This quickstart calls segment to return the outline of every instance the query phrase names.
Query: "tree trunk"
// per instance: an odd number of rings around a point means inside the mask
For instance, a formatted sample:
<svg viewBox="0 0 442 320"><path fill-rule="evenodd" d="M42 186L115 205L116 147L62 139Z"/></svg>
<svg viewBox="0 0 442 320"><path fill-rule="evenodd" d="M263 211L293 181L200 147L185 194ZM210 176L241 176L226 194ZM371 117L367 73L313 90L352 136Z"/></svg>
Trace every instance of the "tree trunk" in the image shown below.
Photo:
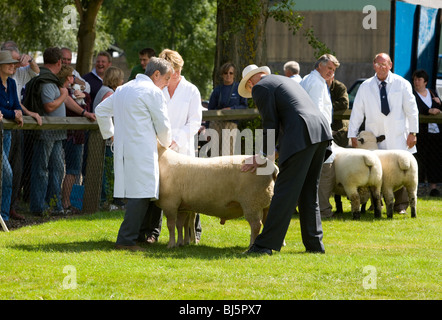
<svg viewBox="0 0 442 320"><path fill-rule="evenodd" d="M266 50L266 24L268 16L269 0L218 0L217 7L217 25L216 52L214 69L213 73L214 87L220 82L219 69L225 62L230 61L236 66L236 81L240 81L243 68L250 64L255 64L259 66L265 65L267 61Z"/></svg>
<svg viewBox="0 0 442 320"><path fill-rule="evenodd" d="M94 52L94 48L96 35L96 28L97 15L104 0L76 0L75 3L80 16L80 24L77 36L78 44L78 53L77 57L76 70L82 75L91 71Z"/></svg>

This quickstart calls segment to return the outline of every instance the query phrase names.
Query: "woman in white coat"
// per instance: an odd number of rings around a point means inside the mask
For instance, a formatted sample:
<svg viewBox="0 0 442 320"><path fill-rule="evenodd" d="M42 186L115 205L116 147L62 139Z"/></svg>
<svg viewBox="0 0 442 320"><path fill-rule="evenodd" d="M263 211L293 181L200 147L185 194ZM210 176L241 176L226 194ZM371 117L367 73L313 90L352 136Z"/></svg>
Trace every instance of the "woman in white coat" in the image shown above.
<svg viewBox="0 0 442 320"><path fill-rule="evenodd" d="M167 113L167 105L161 90L167 85L173 71L170 64L163 59L152 58L146 68L146 73L137 75L136 79L118 87L114 94L100 103L95 111L100 130L104 139L114 136L114 172L115 176L114 191L114 197L128 198L125 217L118 234L116 245L117 249L143 250L135 244L139 236L141 226L149 208L155 206L151 201L159 198L159 172L157 146L157 139L163 146L168 147L172 143L170 123Z"/></svg>
<svg viewBox="0 0 442 320"><path fill-rule="evenodd" d="M158 56L170 62L174 70L174 72L167 87L163 88L163 93L167 103L167 108L172 130L172 143L171 148L179 153L194 157L195 155L195 135L197 134L202 122L202 109L200 92L197 87L185 79L181 74L182 68L184 64L184 60L178 52L168 49L164 49ZM158 208L154 208L150 213L150 217L147 218L145 224L143 222L143 227L148 243L153 243L157 241L161 231L162 219L162 211ZM196 219L196 236L198 242L201 234L201 226L198 213Z"/></svg>

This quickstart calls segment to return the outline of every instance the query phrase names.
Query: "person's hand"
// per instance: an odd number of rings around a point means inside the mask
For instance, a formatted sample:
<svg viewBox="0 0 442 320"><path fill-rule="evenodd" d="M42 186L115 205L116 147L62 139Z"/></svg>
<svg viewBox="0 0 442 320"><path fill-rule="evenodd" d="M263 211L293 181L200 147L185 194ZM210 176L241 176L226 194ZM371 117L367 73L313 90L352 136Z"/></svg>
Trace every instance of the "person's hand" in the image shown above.
<svg viewBox="0 0 442 320"><path fill-rule="evenodd" d="M80 90L75 90L73 94L74 94L75 98L79 99L81 98L85 98L86 95Z"/></svg>
<svg viewBox="0 0 442 320"><path fill-rule="evenodd" d="M168 147L174 151L178 152L179 148L178 144L173 140L170 146Z"/></svg>
<svg viewBox="0 0 442 320"><path fill-rule="evenodd" d="M64 96L64 99L68 96L68 92L67 88L63 87L59 88L60 92L60 96Z"/></svg>
<svg viewBox="0 0 442 320"><path fill-rule="evenodd" d="M358 144L357 143L357 139L356 137L352 137L351 140L351 144L353 148L357 148Z"/></svg>
<svg viewBox="0 0 442 320"><path fill-rule="evenodd" d="M429 114L434 115L436 115L440 113L441 111L440 109L436 108L430 108L429 110Z"/></svg>
<svg viewBox="0 0 442 320"><path fill-rule="evenodd" d="M3 118L3 115L0 110L0 120L4 119Z"/></svg>
<svg viewBox="0 0 442 320"><path fill-rule="evenodd" d="M92 122L96 121L96 117L94 113L92 113L85 111L83 115L85 117Z"/></svg>
<svg viewBox="0 0 442 320"><path fill-rule="evenodd" d="M416 145L417 141L417 137L414 135L410 133L407 138L407 145L409 149L413 148Z"/></svg>
<svg viewBox="0 0 442 320"><path fill-rule="evenodd" d="M28 112L30 116L34 118L39 126L43 125L42 124L42 120L41 116L37 113L33 112Z"/></svg>
<svg viewBox="0 0 442 320"><path fill-rule="evenodd" d="M15 119L14 119L17 124L21 127L23 126L23 115L21 110L14 110L15 114Z"/></svg>
<svg viewBox="0 0 442 320"><path fill-rule="evenodd" d="M266 161L262 159L261 160L259 155L255 155L245 160L241 167L241 171L244 172L250 171L253 173L255 172L258 167L263 166L266 162Z"/></svg>

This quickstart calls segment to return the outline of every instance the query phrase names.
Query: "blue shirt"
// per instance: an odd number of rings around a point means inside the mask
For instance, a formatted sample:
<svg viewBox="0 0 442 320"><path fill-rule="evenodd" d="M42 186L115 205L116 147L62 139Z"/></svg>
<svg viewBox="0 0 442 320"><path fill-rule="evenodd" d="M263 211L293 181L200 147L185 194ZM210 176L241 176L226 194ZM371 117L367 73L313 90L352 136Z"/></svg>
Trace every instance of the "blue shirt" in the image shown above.
<svg viewBox="0 0 442 320"><path fill-rule="evenodd" d="M232 109L247 109L247 99L242 97L238 93L238 87L239 83L235 83L231 85L221 85L216 87L212 93L209 101L208 110L217 110L229 107Z"/></svg>
<svg viewBox="0 0 442 320"><path fill-rule="evenodd" d="M4 118L14 120L15 118L15 114L14 110L22 110L17 94L17 89L15 80L9 77L8 76L7 83L7 90L0 80L0 110L3 114Z"/></svg>

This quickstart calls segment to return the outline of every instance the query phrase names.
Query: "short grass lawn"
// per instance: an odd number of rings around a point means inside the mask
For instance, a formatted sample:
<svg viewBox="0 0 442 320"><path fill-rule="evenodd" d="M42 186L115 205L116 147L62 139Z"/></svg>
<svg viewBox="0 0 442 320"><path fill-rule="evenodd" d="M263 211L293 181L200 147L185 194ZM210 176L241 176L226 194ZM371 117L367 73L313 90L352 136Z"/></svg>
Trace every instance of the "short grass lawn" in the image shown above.
<svg viewBox="0 0 442 320"><path fill-rule="evenodd" d="M272 300L313 299L366 300L389 299L438 300L442 298L441 275L441 259L442 201L419 198L417 218L395 214L392 220L386 218L374 219L373 212L366 213L359 222L351 220L349 201L344 200L345 213L335 218L323 219L325 254L306 254L301 241L299 219L295 213L286 237L286 247L270 256L246 256L242 254L248 247L250 233L248 223L243 219L231 220L220 226L219 219L202 215L203 236L200 244L167 250L168 232L165 221L159 243L144 246L148 251L136 253L114 250L114 243L124 212L100 212L95 214L76 216L14 230L8 233L0 232L0 299L51 300L90 299L94 300L127 299L194 300Z"/></svg>

